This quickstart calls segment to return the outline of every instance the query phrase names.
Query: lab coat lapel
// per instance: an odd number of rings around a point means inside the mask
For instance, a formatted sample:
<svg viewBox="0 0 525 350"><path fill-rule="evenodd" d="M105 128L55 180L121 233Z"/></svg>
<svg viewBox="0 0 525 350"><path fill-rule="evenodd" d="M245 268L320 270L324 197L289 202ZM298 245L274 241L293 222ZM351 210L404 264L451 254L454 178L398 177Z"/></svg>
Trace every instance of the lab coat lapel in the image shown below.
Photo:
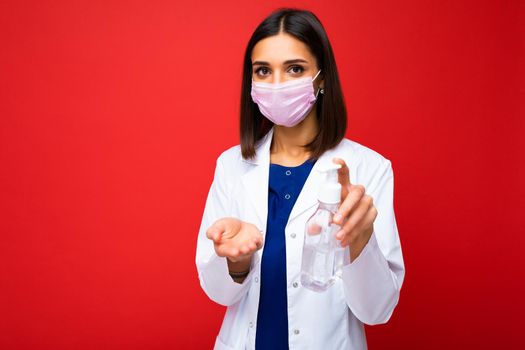
<svg viewBox="0 0 525 350"><path fill-rule="evenodd" d="M288 220L290 222L292 221L301 214L305 211L318 204L317 197L322 178L322 174L317 171L318 166L318 162L316 162L313 167L305 182L293 207Z"/></svg>
<svg viewBox="0 0 525 350"><path fill-rule="evenodd" d="M241 180L246 192L256 211L257 216L259 220L259 227L266 232L267 215L268 211L268 190L269 178L270 148L273 135L273 126L269 132L265 135L256 148L256 156L251 160L243 160L253 165L243 176ZM316 162L307 178L290 214L289 221L293 220L318 203L317 197L320 186L324 179L324 175L318 171L319 168L329 164L336 153L338 147L324 152Z"/></svg>
<svg viewBox="0 0 525 350"><path fill-rule="evenodd" d="M334 154L335 150L333 149L324 152L318 159L312 168L310 173L306 180L288 219L290 222L312 207L318 205L318 195L320 187L325 178L324 174L318 171L318 169L322 168L331 163L331 158L335 156Z"/></svg>
<svg viewBox="0 0 525 350"><path fill-rule="evenodd" d="M252 164L245 174L243 174L241 181L247 194L255 209L257 218L259 219L259 223L258 227L265 232L266 230L268 199L269 168L270 156L270 147L273 135L273 126L268 133L262 138L256 148L256 154L254 158L250 160L243 159L243 161Z"/></svg>

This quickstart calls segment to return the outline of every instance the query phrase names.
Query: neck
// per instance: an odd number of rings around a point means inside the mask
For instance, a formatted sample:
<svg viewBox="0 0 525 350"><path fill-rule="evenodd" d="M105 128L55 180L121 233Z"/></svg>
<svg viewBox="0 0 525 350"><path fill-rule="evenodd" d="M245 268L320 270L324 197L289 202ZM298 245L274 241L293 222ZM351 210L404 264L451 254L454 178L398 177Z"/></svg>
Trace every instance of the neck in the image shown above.
<svg viewBox="0 0 525 350"><path fill-rule="evenodd" d="M272 162L277 163L299 164L309 158L309 154L308 150L301 146L310 142L314 139L318 131L318 125L315 112L315 108L313 108L305 119L293 127L287 127L276 125L274 125L274 132L270 151Z"/></svg>

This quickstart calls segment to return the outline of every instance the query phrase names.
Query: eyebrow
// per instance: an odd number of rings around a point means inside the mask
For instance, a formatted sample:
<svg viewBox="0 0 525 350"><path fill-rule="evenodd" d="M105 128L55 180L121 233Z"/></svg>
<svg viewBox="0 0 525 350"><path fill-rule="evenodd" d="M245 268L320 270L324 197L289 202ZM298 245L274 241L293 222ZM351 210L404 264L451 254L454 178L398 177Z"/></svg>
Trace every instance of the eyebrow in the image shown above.
<svg viewBox="0 0 525 350"><path fill-rule="evenodd" d="M295 63L307 63L309 62L303 59L291 59L293 60L288 60L283 63L285 65ZM268 66L271 65L267 62L263 61L256 61L252 63L253 66L258 65L264 65Z"/></svg>

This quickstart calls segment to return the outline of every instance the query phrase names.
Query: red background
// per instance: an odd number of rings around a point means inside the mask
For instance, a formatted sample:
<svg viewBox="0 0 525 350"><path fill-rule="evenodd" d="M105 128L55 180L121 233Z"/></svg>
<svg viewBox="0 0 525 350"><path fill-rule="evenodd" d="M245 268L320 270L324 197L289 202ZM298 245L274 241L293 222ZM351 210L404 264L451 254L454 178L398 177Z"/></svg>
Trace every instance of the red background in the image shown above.
<svg viewBox="0 0 525 350"><path fill-rule="evenodd" d="M0 5L0 199L0 349L211 349L225 309L209 300L200 288L194 261L197 231L218 154L238 142L238 113L242 55L254 27L277 6L292 5L313 10L323 22L334 49L349 111L348 137L379 152L392 161L395 174L395 207L406 266L406 278L398 307L388 324L367 328L370 349L521 348L525 290L523 249L524 169L524 6L522 1L411 1L244 2L102 1L3 1Z"/></svg>

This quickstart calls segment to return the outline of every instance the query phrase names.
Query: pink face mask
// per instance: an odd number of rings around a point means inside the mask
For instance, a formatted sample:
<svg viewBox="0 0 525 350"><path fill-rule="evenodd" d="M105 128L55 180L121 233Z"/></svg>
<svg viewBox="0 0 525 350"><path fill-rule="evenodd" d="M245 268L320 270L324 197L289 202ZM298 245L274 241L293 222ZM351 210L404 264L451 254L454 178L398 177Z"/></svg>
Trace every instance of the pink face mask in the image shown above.
<svg viewBox="0 0 525 350"><path fill-rule="evenodd" d="M313 83L321 71L320 69L314 78L306 77L292 80L281 83L275 83L255 82L252 78L251 96L253 100L258 106L261 113L275 124L290 127L295 126L306 117L316 102L319 89L314 96Z"/></svg>

